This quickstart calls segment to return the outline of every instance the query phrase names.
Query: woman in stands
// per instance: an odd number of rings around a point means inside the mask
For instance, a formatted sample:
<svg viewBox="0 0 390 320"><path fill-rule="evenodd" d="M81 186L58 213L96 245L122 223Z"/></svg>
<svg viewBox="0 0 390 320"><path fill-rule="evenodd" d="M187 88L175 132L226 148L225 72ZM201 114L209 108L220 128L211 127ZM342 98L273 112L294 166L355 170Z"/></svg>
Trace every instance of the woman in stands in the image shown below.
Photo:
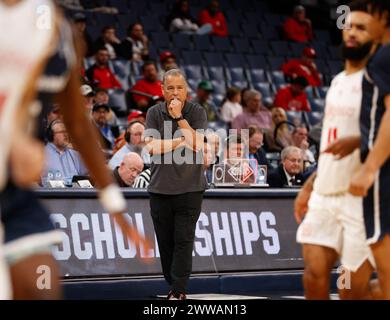
<svg viewBox="0 0 390 320"><path fill-rule="evenodd" d="M288 124L287 123L287 117L286 113L284 109L277 107L271 109L272 115L272 124L271 129L265 132L264 140L265 144L265 148L267 152L280 152L286 147L292 145L292 139Z"/></svg>

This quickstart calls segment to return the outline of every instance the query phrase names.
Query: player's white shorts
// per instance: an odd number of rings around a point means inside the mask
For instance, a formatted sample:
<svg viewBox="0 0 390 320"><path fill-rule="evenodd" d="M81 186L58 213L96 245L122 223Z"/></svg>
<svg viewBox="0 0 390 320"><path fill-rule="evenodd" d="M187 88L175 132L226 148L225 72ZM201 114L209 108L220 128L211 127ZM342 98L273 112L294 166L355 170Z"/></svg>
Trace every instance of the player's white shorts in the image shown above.
<svg viewBox="0 0 390 320"><path fill-rule="evenodd" d="M311 244L325 246L333 249L339 254L342 265L350 271L355 272L367 258L374 267L374 260L370 249L366 242L366 235L363 217L363 211L362 198L353 196L348 193L336 196L323 196L318 194L313 191L308 204L308 211L297 232L297 242L304 244Z"/></svg>
<svg viewBox="0 0 390 320"><path fill-rule="evenodd" d="M3 227L0 221L0 300L6 300L11 299L11 285L9 272L8 267L6 263L3 247Z"/></svg>

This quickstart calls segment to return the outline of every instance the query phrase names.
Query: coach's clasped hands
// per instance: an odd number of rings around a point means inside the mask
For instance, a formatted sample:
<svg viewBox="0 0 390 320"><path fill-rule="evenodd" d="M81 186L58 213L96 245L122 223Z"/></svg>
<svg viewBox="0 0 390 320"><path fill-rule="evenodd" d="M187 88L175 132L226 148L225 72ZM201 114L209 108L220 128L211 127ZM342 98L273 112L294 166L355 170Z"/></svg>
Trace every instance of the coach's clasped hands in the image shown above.
<svg viewBox="0 0 390 320"><path fill-rule="evenodd" d="M169 114L174 118L178 118L181 117L182 113L182 103L179 99L175 98L169 103L168 110Z"/></svg>

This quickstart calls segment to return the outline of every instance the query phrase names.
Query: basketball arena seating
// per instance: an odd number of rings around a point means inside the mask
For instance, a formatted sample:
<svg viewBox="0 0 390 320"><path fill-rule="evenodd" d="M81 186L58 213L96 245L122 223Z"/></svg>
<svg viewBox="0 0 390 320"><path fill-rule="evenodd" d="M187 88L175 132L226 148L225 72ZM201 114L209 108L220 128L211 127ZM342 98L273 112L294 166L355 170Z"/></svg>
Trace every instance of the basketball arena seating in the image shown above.
<svg viewBox="0 0 390 320"><path fill-rule="evenodd" d="M221 0L220 5L226 16L229 32L229 36L225 38L210 36L175 34L167 32L164 28L165 20L171 9L173 1L162 2L157 0L144 2L132 0L106 0L106 6L117 7L119 14L115 15L86 11L87 19L87 31L94 40L98 37L102 28L107 25L115 25L118 37L122 39L126 36L127 26L137 21L141 22L150 40L150 57L157 61L160 53L164 50L172 50L177 56L179 65L186 74L191 91L196 90L197 83L202 79L209 79L215 85L214 102L220 103L224 96L227 87L234 86L241 88L250 87L260 91L266 104L271 104L277 90L287 83L280 69L281 65L290 59L299 57L305 45L284 40L281 31L281 26L286 17L269 11L265 2L257 1ZM314 88L310 87L306 90L313 112L308 118L313 125L320 121L324 106L324 99L332 77L341 71L343 64L338 46L332 45L328 30L315 30L315 40L310 44L317 52L316 64L322 76L324 87ZM134 107L127 105L124 92L133 86L140 77L140 64L119 59L110 62L111 67L122 84L124 90L109 93L116 110L126 111ZM206 3L198 0L190 1L191 13L195 18ZM93 58L89 58L84 60L86 69L93 63ZM76 11L66 11L67 15L71 17Z"/></svg>

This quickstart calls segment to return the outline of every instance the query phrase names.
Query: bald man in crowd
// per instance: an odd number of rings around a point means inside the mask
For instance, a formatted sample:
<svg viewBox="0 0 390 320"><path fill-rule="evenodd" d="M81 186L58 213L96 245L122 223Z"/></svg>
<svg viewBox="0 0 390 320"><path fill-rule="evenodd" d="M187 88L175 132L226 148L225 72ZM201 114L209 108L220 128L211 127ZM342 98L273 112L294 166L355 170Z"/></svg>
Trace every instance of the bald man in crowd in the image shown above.
<svg viewBox="0 0 390 320"><path fill-rule="evenodd" d="M143 171L144 165L142 158L138 154L134 152L130 152L125 155L119 166L114 169L113 173L115 178L117 182L120 187L132 187L137 176Z"/></svg>

